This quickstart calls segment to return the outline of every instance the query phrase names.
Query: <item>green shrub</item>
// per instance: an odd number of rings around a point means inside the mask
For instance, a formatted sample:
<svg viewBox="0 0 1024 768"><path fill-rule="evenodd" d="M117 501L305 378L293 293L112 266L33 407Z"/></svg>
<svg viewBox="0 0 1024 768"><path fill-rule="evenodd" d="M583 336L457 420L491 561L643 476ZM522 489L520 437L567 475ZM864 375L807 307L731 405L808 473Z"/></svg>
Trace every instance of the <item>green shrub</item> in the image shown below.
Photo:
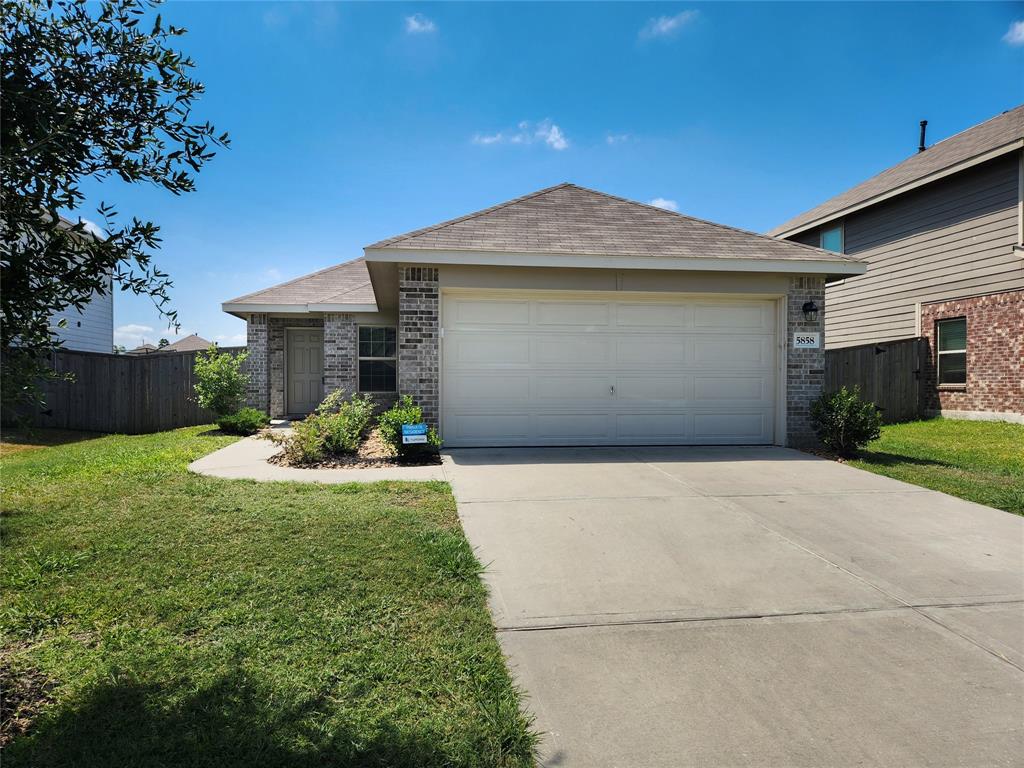
<svg viewBox="0 0 1024 768"><path fill-rule="evenodd" d="M832 451L841 456L850 456L855 454L858 449L880 436L881 418L880 412L873 402L864 401L861 397L859 387L851 389L844 387L837 392L821 395L811 406L811 418L816 433L823 444Z"/></svg>
<svg viewBox="0 0 1024 768"><path fill-rule="evenodd" d="M374 400L368 395L355 394L348 400L343 399L344 392L339 390L327 397L317 409L313 417L317 422L323 435L326 452L335 454L352 453L357 451L373 418Z"/></svg>
<svg viewBox="0 0 1024 768"><path fill-rule="evenodd" d="M325 440L318 416L314 414L301 421L294 423L292 434L284 438L281 442L286 463L293 465L316 463L325 457Z"/></svg>
<svg viewBox="0 0 1024 768"><path fill-rule="evenodd" d="M344 390L339 390L327 396L314 412L305 419L294 424L292 435L280 440L287 464L308 464L317 462L329 456L356 452L372 420L374 404L370 396L357 394L346 400Z"/></svg>
<svg viewBox="0 0 1024 768"><path fill-rule="evenodd" d="M270 424L270 420L267 414L254 408L244 407L236 413L221 417L217 421L218 427L225 433L240 435L251 435Z"/></svg>
<svg viewBox="0 0 1024 768"><path fill-rule="evenodd" d="M196 400L200 406L211 411L219 417L235 413L243 399L248 381L248 375L242 371L242 366L248 355L247 351L235 354L220 352L216 344L212 344L208 350L199 352L196 356L194 369L196 378L195 388Z"/></svg>
<svg viewBox="0 0 1024 768"><path fill-rule="evenodd" d="M382 440L391 447L394 453L401 456L408 455L417 451L437 449L440 445L440 439L434 427L428 430L428 443L407 445L402 442L402 424L423 424L422 408L414 403L410 395L402 395L393 407L381 414L378 418L378 429Z"/></svg>

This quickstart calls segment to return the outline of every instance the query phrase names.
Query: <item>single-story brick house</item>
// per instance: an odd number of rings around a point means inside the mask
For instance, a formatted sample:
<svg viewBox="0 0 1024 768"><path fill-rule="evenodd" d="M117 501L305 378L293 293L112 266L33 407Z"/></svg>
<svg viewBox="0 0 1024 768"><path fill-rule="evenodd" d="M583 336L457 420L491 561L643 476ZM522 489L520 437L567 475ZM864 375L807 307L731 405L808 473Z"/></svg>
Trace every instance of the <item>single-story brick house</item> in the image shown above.
<svg viewBox="0 0 1024 768"><path fill-rule="evenodd" d="M251 381L248 402L278 418L308 413L327 391L343 388L392 399L399 393L412 395L449 446L671 444L798 444L810 441L809 404L821 392L824 370L824 281L863 273L867 267L857 258L716 224L569 184L562 184L474 213L369 245L363 257L222 304L225 311L247 320Z"/></svg>

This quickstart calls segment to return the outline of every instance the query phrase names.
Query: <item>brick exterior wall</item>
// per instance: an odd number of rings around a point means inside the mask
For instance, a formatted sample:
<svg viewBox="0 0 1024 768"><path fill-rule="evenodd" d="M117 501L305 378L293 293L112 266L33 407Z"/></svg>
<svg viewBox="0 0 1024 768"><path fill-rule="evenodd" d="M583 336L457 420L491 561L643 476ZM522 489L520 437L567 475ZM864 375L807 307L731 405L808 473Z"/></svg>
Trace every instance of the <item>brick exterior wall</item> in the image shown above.
<svg viewBox="0 0 1024 768"><path fill-rule="evenodd" d="M283 418L288 415L286 411L285 384L285 328L294 327L323 328L324 322L321 317L303 318L284 318L270 317L268 321L269 396L269 415L273 418Z"/></svg>
<svg viewBox="0 0 1024 768"><path fill-rule="evenodd" d="M816 445L818 441L811 426L810 415L810 404L821 394L824 384L825 358L824 341L825 280L820 276L800 276L790 278L787 300L787 322L785 343L787 348L786 395L786 419L787 429L786 444L795 447ZM819 332L821 342L818 349L794 349L792 345L793 334L797 332ZM820 308L816 321L808 322L803 316L802 307L806 301L813 301Z"/></svg>
<svg viewBox="0 0 1024 768"><path fill-rule="evenodd" d="M422 409L426 423L438 427L439 405L439 294L438 271L437 267L399 266L398 374L398 389L401 394L409 394Z"/></svg>
<svg viewBox="0 0 1024 768"><path fill-rule="evenodd" d="M341 388L349 394L356 393L358 386L358 373L357 322L354 315L348 314L329 313L324 316L324 362L325 392L329 393Z"/></svg>
<svg viewBox="0 0 1024 768"><path fill-rule="evenodd" d="M268 320L266 314L250 314L247 320L247 345L248 355L245 365L249 380L246 390L246 405L269 413L269 375Z"/></svg>
<svg viewBox="0 0 1024 768"><path fill-rule="evenodd" d="M1024 291L1011 291L969 298L921 305L921 333L927 342L928 356L922 368L922 395L924 410L929 413L944 412L1009 414L1024 415ZM939 320L965 317L967 328L967 381L965 385L937 385L937 370L936 327Z"/></svg>

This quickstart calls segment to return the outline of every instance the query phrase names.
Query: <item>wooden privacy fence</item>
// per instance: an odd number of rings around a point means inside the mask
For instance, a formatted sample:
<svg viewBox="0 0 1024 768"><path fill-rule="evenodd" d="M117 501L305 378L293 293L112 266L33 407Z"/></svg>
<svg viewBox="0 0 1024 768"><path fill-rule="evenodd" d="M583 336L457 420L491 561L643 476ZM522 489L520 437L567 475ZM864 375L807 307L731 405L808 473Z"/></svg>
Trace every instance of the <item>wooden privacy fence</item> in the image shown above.
<svg viewBox="0 0 1024 768"><path fill-rule="evenodd" d="M28 421L35 426L76 430L138 434L209 423L216 419L212 413L199 407L194 400L194 369L197 352L170 352L137 356L63 350L53 354L52 366L58 374L73 374L73 380L47 382L43 387L46 399L44 409L31 414ZM221 351L241 352L245 347L229 347Z"/></svg>
<svg viewBox="0 0 1024 768"><path fill-rule="evenodd" d="M826 350L825 392L833 392L844 386L859 386L864 399L874 402L881 409L885 423L913 420L920 417L921 372L926 353L926 343L923 338L915 337L902 340L837 349Z"/></svg>

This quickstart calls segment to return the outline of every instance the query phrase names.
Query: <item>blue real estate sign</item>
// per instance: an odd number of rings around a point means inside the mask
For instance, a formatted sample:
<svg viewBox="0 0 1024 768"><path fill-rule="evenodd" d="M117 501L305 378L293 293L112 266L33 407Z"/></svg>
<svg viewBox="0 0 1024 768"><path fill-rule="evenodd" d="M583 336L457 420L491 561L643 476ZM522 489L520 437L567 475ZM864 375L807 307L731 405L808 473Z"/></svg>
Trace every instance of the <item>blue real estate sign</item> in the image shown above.
<svg viewBox="0 0 1024 768"><path fill-rule="evenodd" d="M428 428L426 424L423 423L419 424L402 424L402 440L403 444L422 444L427 442L427 432Z"/></svg>

